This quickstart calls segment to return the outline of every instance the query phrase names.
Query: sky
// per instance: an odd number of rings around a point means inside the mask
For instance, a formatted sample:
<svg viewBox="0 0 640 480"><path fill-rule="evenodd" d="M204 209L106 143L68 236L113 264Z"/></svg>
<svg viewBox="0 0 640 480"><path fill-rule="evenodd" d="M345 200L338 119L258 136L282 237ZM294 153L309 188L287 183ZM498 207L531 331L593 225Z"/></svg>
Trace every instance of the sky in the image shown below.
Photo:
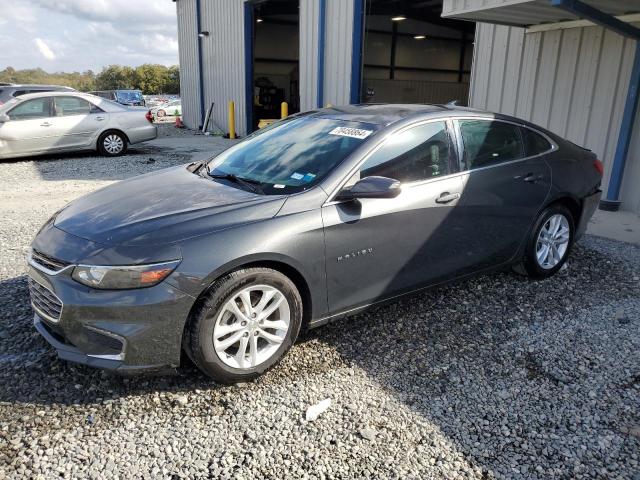
<svg viewBox="0 0 640 480"><path fill-rule="evenodd" d="M135 66L145 63L157 63L169 66L178 64L178 51L175 3L170 0L0 0L0 70L10 66L19 69L39 67L49 72L93 70L98 73L103 66L114 64Z"/></svg>

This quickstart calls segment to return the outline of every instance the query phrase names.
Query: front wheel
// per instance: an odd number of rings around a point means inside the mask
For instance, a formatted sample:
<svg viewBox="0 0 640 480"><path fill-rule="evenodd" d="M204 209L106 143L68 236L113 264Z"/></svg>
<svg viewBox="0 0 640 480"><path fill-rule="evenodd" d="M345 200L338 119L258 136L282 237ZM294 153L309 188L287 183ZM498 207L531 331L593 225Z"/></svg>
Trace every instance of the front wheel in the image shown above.
<svg viewBox="0 0 640 480"><path fill-rule="evenodd" d="M97 145L99 153L104 156L113 157L121 155L125 153L128 147L127 140L123 133L116 131L108 131L99 136Z"/></svg>
<svg viewBox="0 0 640 480"><path fill-rule="evenodd" d="M568 257L574 237L574 223L572 213L563 205L557 204L549 207L540 214L530 234L522 264L524 270L531 278L546 278L551 276L561 269Z"/></svg>
<svg viewBox="0 0 640 480"><path fill-rule="evenodd" d="M230 273L214 283L201 305L192 315L185 337L185 349L192 360L205 374L222 383L232 383L252 380L274 366L291 347L298 335L302 319L302 302L299 292L291 280L280 272L265 268L249 268Z"/></svg>

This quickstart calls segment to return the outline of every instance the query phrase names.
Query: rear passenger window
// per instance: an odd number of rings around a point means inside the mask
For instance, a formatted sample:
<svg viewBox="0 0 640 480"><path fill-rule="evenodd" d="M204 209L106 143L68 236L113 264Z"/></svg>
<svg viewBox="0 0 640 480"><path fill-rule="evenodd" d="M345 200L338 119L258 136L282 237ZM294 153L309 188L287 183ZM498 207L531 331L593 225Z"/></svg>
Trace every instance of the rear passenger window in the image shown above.
<svg viewBox="0 0 640 480"><path fill-rule="evenodd" d="M552 146L543 136L537 133L530 129L526 128L522 128L522 132L527 156L533 156L541 154L551 150Z"/></svg>
<svg viewBox="0 0 640 480"><path fill-rule="evenodd" d="M461 120L459 123L465 150L463 166L463 170L470 170L493 165L508 161L524 158L525 154L519 127L505 122L484 120Z"/></svg>
<svg viewBox="0 0 640 480"><path fill-rule="evenodd" d="M351 179L352 182L370 176L382 176L395 179L401 182L410 182L424 180L449 174L451 170L450 166L452 157L451 144L445 122L433 122L414 127L392 136L375 152L369 157L361 168L359 178Z"/></svg>
<svg viewBox="0 0 640 480"><path fill-rule="evenodd" d="M61 116L84 115L89 114L91 110L91 104L86 100L76 97L54 97L56 116Z"/></svg>

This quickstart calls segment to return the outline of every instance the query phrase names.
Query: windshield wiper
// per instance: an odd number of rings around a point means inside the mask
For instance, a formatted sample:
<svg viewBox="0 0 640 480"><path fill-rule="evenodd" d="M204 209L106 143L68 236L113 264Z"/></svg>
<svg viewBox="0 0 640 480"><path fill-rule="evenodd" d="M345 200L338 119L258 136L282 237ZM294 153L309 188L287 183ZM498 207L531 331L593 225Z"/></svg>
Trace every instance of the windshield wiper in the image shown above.
<svg viewBox="0 0 640 480"><path fill-rule="evenodd" d="M208 173L211 178L227 180L244 186L254 193L265 194L261 187L262 183L256 180L240 177L234 174L213 174L209 173L208 163L206 167Z"/></svg>

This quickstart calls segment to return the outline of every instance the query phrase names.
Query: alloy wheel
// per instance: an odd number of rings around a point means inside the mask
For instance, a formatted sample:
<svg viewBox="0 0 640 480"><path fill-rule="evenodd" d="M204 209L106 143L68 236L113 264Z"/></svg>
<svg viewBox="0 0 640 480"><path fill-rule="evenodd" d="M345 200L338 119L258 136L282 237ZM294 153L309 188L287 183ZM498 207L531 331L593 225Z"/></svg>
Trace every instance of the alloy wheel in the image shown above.
<svg viewBox="0 0 640 480"><path fill-rule="evenodd" d="M542 268L548 270L557 266L563 259L568 249L570 238L570 228L568 219L563 214L555 214L548 218L539 231L536 243L536 257L538 265Z"/></svg>
<svg viewBox="0 0 640 480"><path fill-rule="evenodd" d="M103 145L105 150L110 154L114 155L119 153L123 150L124 146L124 141L119 135L115 134L110 134L105 137L103 141Z"/></svg>
<svg viewBox="0 0 640 480"><path fill-rule="evenodd" d="M290 306L284 294L275 287L267 285L253 285L236 292L223 306L216 319L213 332L213 339L214 349L220 360L230 367L242 369L250 369L266 361L276 353L284 341L290 326Z"/></svg>

